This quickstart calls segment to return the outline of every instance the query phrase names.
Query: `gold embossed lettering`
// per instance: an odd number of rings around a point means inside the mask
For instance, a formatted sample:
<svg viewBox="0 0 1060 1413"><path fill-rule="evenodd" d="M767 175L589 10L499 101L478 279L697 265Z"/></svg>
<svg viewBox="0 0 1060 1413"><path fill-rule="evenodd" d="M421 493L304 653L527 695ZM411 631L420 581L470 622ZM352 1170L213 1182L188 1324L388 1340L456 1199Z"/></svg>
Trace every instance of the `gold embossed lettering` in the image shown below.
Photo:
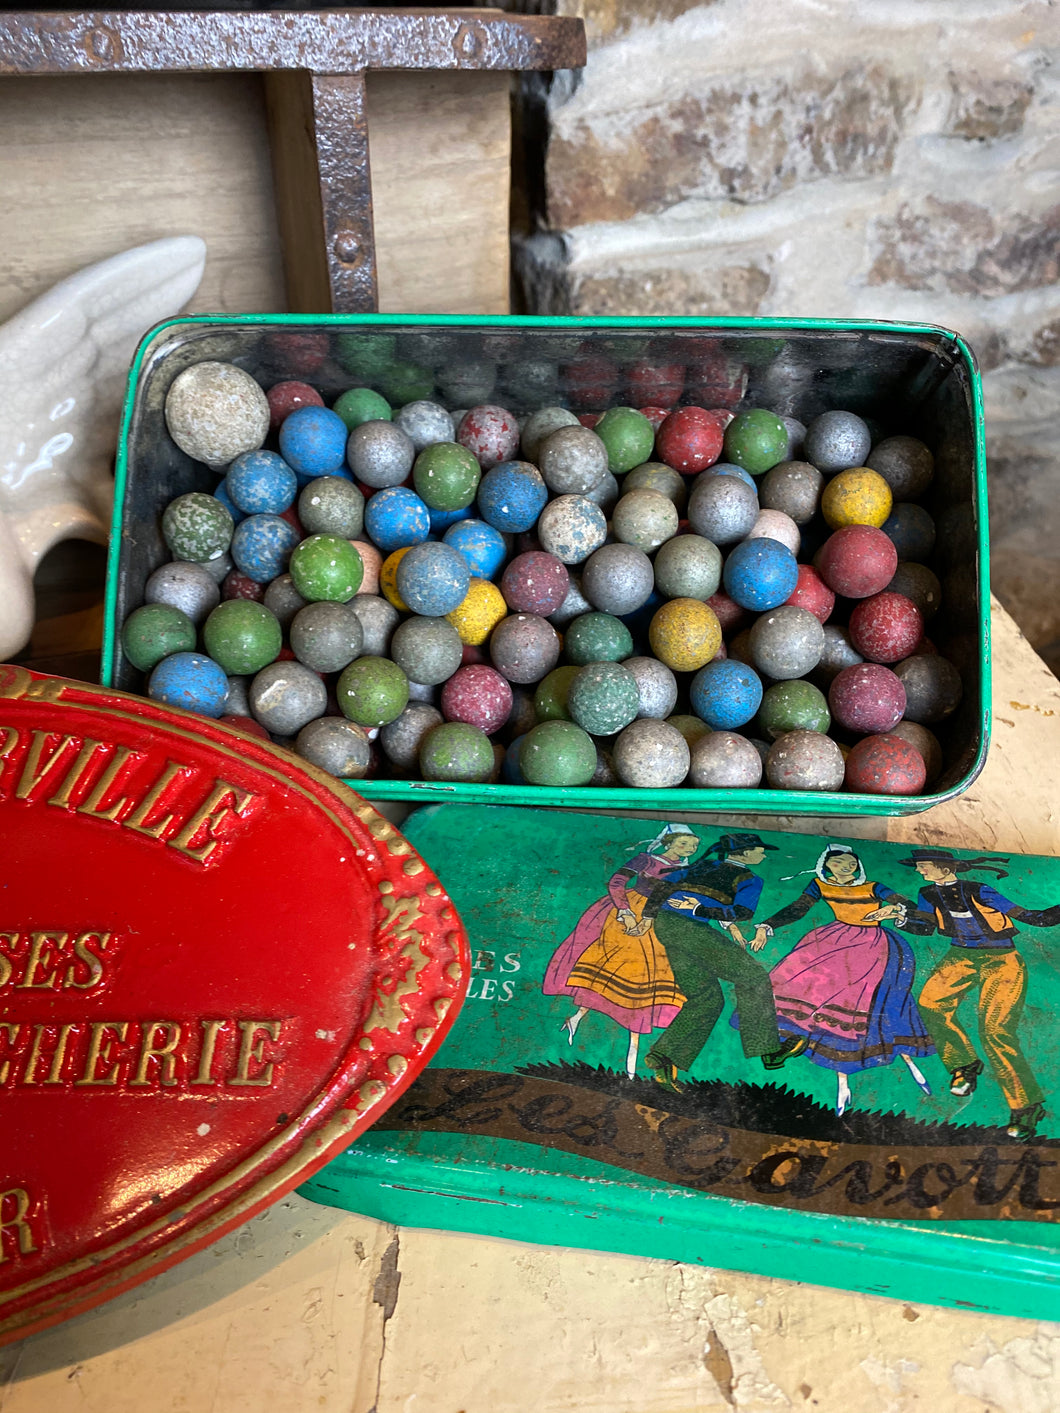
<svg viewBox="0 0 1060 1413"><path fill-rule="evenodd" d="M61 1027L47 1077L43 1083L50 1084L61 1084L61 1072L65 1057L67 1044L70 1034L77 1027L71 1023L66 1023Z"/></svg>
<svg viewBox="0 0 1060 1413"><path fill-rule="evenodd" d="M15 727L5 726L0 728L0 760L6 760L21 739L21 734Z"/></svg>
<svg viewBox="0 0 1060 1413"><path fill-rule="evenodd" d="M42 1043L46 1028L43 1024L38 1023L34 1027L34 1036L29 1056L24 1069L22 1083L26 1085L32 1085L37 1083L35 1075L36 1068L41 1055Z"/></svg>
<svg viewBox="0 0 1060 1413"><path fill-rule="evenodd" d="M26 968L18 989L54 989L59 977L58 970L54 968L55 958L42 956L49 943L54 944L57 950L62 950L69 938L69 933L40 931L31 933L31 945ZM39 969L43 979L34 979ZM49 974L48 969L49 965L53 968Z"/></svg>
<svg viewBox="0 0 1060 1413"><path fill-rule="evenodd" d="M126 827L152 838L160 838L173 822L175 817L172 813L149 825L146 822L162 797L174 780L188 768L174 762L168 762L165 770L137 808L123 822Z"/></svg>
<svg viewBox="0 0 1060 1413"><path fill-rule="evenodd" d="M87 980L76 980L75 975L75 963L71 963L67 969L62 983L65 988L86 990L91 989L99 984L103 976L103 966L101 957L95 952L90 944L94 942L101 951L105 950L111 938L112 933L84 932L74 939L73 947L74 957L88 969Z"/></svg>
<svg viewBox="0 0 1060 1413"><path fill-rule="evenodd" d="M274 1065L263 1061L264 1040L266 1036L274 1041L278 1040L281 1026L280 1020L246 1020L238 1022L242 1034L235 1076L227 1082L231 1087L266 1087L271 1084ZM263 1067L257 1075L251 1077L250 1068L252 1062Z"/></svg>
<svg viewBox="0 0 1060 1413"><path fill-rule="evenodd" d="M152 1082L148 1077L148 1069L153 1068L152 1061L157 1061L158 1082L163 1086L170 1087L176 1085L175 1060L174 1054L182 1037L182 1026L177 1022L160 1020L143 1023L140 1055L135 1075L129 1084L133 1086L146 1086ZM163 1032L166 1038L162 1044L156 1044L156 1038L159 1032Z"/></svg>
<svg viewBox="0 0 1060 1413"><path fill-rule="evenodd" d="M6 985L12 976L13 968L10 957L6 955L4 951L0 950L0 987ZM20 937L20 933L16 932L0 933L0 948L4 946L13 947Z"/></svg>
<svg viewBox="0 0 1060 1413"><path fill-rule="evenodd" d="M28 1218L31 1200L28 1191L21 1187L12 1187L0 1193L0 1264L8 1259L5 1249L4 1235L8 1232L15 1232L18 1255L28 1255L38 1250Z"/></svg>
<svg viewBox="0 0 1060 1413"><path fill-rule="evenodd" d="M88 797L79 807L79 813L106 820L115 820L118 816L130 803L129 798L121 797L108 808L102 808L104 801L130 759L138 755L131 747L119 746Z"/></svg>
<svg viewBox="0 0 1060 1413"><path fill-rule="evenodd" d="M112 1057L103 1049L114 1040L121 1042L125 1040L128 1030L129 1022L116 1022L98 1021L91 1023L89 1044L82 1076L75 1083L76 1087L104 1085L116 1085L118 1077L118 1064L114 1063L102 1076L96 1073L101 1061L105 1066Z"/></svg>
<svg viewBox="0 0 1060 1413"><path fill-rule="evenodd" d="M238 816L244 813L254 798L253 794L241 790L225 781L218 779L207 798L191 817L180 832L170 842L171 846L186 856L198 862L205 862L221 841L216 836L219 825L229 816ZM211 839L196 849L191 846L203 830Z"/></svg>
<svg viewBox="0 0 1060 1413"><path fill-rule="evenodd" d="M78 755L58 790L47 802L51 805L65 808L70 805L72 794L83 781L95 752L103 746L102 742L86 739Z"/></svg>
<svg viewBox="0 0 1060 1413"><path fill-rule="evenodd" d="M0 1031L5 1031L7 1035L8 1048L13 1049L21 1027L19 1024L10 1022L0 1022ZM10 1070L10 1060L6 1059L0 1063L0 1085L7 1084Z"/></svg>
<svg viewBox="0 0 1060 1413"><path fill-rule="evenodd" d="M219 1081L211 1074L215 1053L218 1035L228 1022L221 1020L204 1021L200 1022L203 1030L202 1045L198 1070L194 1078L189 1082L193 1085L214 1085Z"/></svg>
<svg viewBox="0 0 1060 1413"><path fill-rule="evenodd" d="M34 789L41 784L56 764L66 755L70 746L78 746L80 743L77 737L69 734L63 737L42 762L50 732L34 731L31 746L26 758L15 794L17 798L27 800Z"/></svg>

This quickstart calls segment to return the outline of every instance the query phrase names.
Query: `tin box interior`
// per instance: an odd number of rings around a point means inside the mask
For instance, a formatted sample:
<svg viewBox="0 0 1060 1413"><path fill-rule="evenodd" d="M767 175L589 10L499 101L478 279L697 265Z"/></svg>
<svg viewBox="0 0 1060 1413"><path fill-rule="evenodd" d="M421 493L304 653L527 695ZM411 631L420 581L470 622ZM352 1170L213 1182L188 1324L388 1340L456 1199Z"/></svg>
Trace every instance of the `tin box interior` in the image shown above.
<svg viewBox="0 0 1060 1413"><path fill-rule="evenodd" d="M109 567L102 677L104 684L142 693L145 679L121 654L120 626L142 599L148 575L170 558L160 532L161 513L171 498L193 490L213 492L219 476L180 451L166 432L163 401L174 378L190 364L211 359L236 363L266 386L299 377L319 388L328 403L350 385L371 385L393 396L395 380L404 382L399 402L429 395L451 407L468 405L443 394L438 381L455 391L460 368L488 364L497 374L491 399L520 414L561 401L586 411L629 402L623 372L633 364L683 364L689 369L684 401L733 408L763 406L806 422L827 409L851 410L875 423L874 438L905 433L921 438L935 452L936 477L923 503L937 521L938 537L931 565L943 584L943 608L928 628L931 638L963 674L964 699L953 719L934 728L944 748L944 769L931 794L902 798L825 791L561 789L378 779L353 783L367 799L447 800L580 807L858 815L913 813L967 789L984 764L989 732L989 590L981 392L974 358L958 336L935 327L826 321L585 320L524 318L281 315L186 318L162 324L145 338L132 367L120 443Z"/></svg>

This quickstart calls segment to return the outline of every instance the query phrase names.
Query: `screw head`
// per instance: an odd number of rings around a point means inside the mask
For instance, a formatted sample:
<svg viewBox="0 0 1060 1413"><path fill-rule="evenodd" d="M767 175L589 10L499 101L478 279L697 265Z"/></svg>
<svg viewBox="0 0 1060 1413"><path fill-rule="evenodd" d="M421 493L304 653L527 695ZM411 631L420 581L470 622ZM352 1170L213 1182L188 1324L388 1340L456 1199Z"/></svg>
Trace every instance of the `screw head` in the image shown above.
<svg viewBox="0 0 1060 1413"><path fill-rule="evenodd" d="M346 264L352 264L359 258L361 251L360 241L355 233L349 230L341 230L336 233L333 243L333 252L338 260Z"/></svg>

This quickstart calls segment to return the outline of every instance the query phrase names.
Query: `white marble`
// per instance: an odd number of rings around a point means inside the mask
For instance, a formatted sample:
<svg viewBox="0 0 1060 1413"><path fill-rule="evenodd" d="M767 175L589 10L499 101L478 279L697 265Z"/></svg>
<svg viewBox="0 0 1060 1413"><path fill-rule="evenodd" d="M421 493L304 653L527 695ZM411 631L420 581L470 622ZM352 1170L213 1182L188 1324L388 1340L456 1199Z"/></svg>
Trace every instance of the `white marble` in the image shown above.
<svg viewBox="0 0 1060 1413"><path fill-rule="evenodd" d="M126 251L81 270L46 292L0 328L0 661L19 651L30 637L34 621L33 575L41 557L60 540L77 537L104 544L108 533L113 492L112 470L127 372L138 341L153 324L178 312L194 294L202 276L207 248L197 236L162 239Z"/></svg>

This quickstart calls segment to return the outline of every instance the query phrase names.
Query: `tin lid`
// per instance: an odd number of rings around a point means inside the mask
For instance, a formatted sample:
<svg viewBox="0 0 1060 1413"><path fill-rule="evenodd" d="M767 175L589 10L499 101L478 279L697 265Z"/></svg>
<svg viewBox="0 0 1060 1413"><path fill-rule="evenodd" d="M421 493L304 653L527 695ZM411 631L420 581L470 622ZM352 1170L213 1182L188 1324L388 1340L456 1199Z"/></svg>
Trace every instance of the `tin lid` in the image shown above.
<svg viewBox="0 0 1060 1413"><path fill-rule="evenodd" d="M1060 862L1057 858L774 831L679 815L681 831L661 819L476 805L442 805L409 818L408 836L449 886L469 930L473 973L464 1007L442 1052L373 1130L300 1189L305 1196L389 1222L651 1257L1043 1320L1060 1318L1060 1127L1053 1098L1060 1086L1055 1017L1060 1010ZM979 899L978 920L966 926L959 895ZM975 1060L953 1051L959 1026ZM1012 977L1009 1011L1001 1007L1002 976Z"/></svg>
<svg viewBox="0 0 1060 1413"><path fill-rule="evenodd" d="M342 783L268 743L214 722L125 694L4 666L0 668L0 1233L0 1342L19 1337L108 1298L187 1256L284 1194L353 1140L402 1093L440 1044L459 1007L469 969L466 935L441 884L399 832Z"/></svg>

